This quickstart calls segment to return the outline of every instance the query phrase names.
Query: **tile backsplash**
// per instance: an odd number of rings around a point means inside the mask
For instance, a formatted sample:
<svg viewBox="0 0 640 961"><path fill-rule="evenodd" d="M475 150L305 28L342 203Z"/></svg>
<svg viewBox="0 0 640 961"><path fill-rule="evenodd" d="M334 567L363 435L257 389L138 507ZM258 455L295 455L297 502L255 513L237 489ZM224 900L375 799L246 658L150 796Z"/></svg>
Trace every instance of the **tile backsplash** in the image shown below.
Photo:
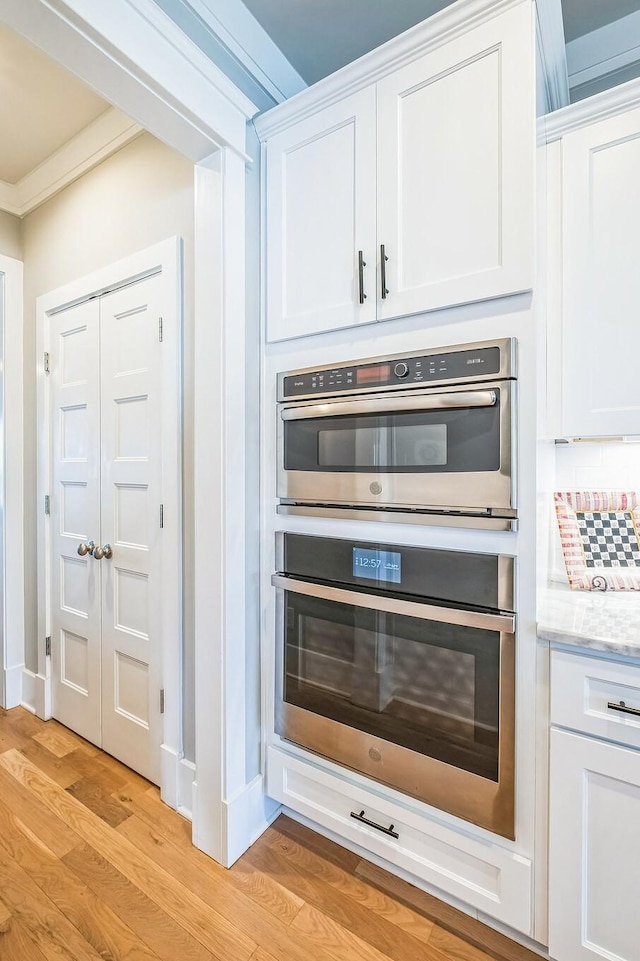
<svg viewBox="0 0 640 961"><path fill-rule="evenodd" d="M640 491L640 442L582 442L571 444L558 444L555 448L555 491L561 491ZM552 510L549 566L548 571L550 580L568 584L555 514Z"/></svg>
<svg viewBox="0 0 640 961"><path fill-rule="evenodd" d="M640 486L640 442L585 442L570 444L556 444L556 490L638 490Z"/></svg>

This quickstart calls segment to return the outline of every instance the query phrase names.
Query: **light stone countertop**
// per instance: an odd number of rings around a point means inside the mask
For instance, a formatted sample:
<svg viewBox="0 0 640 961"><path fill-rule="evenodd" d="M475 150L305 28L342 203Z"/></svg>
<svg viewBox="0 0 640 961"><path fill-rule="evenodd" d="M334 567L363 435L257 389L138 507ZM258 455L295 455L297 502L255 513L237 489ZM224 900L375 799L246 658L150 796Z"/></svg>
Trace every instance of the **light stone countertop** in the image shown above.
<svg viewBox="0 0 640 961"><path fill-rule="evenodd" d="M537 633L542 639L604 653L640 658L640 591L608 592L573 590L566 585L556 584L545 589L539 599Z"/></svg>

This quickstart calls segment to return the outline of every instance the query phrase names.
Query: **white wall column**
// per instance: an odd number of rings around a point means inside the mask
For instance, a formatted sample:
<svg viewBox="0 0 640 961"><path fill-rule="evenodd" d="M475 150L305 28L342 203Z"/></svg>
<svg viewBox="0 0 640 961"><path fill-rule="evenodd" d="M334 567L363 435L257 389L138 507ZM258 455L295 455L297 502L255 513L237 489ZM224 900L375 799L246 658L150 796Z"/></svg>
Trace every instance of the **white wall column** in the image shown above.
<svg viewBox="0 0 640 961"><path fill-rule="evenodd" d="M258 604L257 587L248 584L245 567L246 479L245 400L245 163L238 155L225 148L196 167L195 387L195 531L196 766L193 813L193 840L197 846L228 867L265 828L268 818L264 806L261 776L247 783L245 734L246 716L246 606Z"/></svg>
<svg viewBox="0 0 640 961"><path fill-rule="evenodd" d="M23 537L24 486L23 477L23 309L22 301L23 271L22 262L0 255L0 556L0 632L2 677L0 687L0 705L8 709L20 705L22 698L22 677L24 662L24 560Z"/></svg>

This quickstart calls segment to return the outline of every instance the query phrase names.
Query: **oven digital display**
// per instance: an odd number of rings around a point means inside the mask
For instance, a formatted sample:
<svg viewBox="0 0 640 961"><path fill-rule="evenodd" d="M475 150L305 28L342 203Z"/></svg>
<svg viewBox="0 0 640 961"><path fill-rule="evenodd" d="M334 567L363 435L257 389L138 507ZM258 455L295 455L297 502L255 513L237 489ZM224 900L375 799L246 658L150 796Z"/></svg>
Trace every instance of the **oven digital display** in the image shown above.
<svg viewBox="0 0 640 961"><path fill-rule="evenodd" d="M373 549L368 549L353 547L352 576L393 583L401 583L401 554L397 552Z"/></svg>
<svg viewBox="0 0 640 961"><path fill-rule="evenodd" d="M374 366L357 368L356 373L356 383L361 384L384 383L390 380L391 376L391 364L379 364Z"/></svg>

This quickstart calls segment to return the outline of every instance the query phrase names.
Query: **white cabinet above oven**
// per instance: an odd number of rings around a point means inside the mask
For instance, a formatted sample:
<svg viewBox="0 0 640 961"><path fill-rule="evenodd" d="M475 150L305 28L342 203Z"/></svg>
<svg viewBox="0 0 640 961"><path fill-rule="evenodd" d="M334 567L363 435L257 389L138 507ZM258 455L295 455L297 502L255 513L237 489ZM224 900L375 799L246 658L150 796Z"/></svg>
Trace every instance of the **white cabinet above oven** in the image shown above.
<svg viewBox="0 0 640 961"><path fill-rule="evenodd" d="M511 6L490 0L471 30L464 21L465 3L446 10L266 114L255 123L264 145L266 197L266 339L274 341L517 293L532 287L533 253L533 26L531 2L515 0Z"/></svg>

